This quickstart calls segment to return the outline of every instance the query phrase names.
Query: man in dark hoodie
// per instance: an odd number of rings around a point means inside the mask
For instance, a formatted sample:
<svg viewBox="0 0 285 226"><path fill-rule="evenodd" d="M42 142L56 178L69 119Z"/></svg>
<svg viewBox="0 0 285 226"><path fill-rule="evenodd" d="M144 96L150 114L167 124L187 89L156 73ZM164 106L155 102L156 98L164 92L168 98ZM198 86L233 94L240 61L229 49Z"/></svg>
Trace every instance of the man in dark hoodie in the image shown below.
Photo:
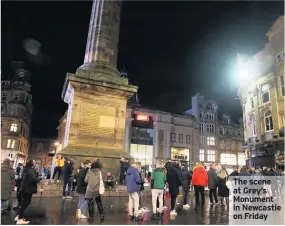
<svg viewBox="0 0 285 226"><path fill-rule="evenodd" d="M70 160L65 159L63 170L63 198L65 198L72 199L71 195L72 183L72 176L73 168ZM68 190L66 193L66 186L68 186Z"/></svg>
<svg viewBox="0 0 285 226"><path fill-rule="evenodd" d="M128 203L129 210L129 214L131 217L132 219L134 216L136 221L141 220L141 218L139 218L139 197L138 192L140 191L142 182L138 171L137 168L138 168L138 164L134 162L133 162L129 168L128 169L126 174L126 178L127 190L129 194L129 205ZM133 206L134 208L134 214L133 211Z"/></svg>
<svg viewBox="0 0 285 226"><path fill-rule="evenodd" d="M182 182L183 194L184 198L183 207L185 209L189 209L190 207L188 203L188 198L190 187L191 175L186 166L184 166L183 168L182 166L181 176Z"/></svg>

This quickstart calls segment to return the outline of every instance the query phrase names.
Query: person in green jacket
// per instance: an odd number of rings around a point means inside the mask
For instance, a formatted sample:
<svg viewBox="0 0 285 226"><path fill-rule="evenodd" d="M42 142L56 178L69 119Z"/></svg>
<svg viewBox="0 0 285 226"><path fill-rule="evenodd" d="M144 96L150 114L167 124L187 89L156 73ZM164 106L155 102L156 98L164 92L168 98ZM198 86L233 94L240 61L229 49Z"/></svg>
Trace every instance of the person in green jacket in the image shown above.
<svg viewBox="0 0 285 226"><path fill-rule="evenodd" d="M155 219L156 219L157 215L157 197L159 200L159 214L162 214L163 210L163 196L164 188L166 180L166 176L164 172L164 165L163 161L158 161L156 165L156 169L154 169L154 170L151 177L152 198L153 214L152 218Z"/></svg>

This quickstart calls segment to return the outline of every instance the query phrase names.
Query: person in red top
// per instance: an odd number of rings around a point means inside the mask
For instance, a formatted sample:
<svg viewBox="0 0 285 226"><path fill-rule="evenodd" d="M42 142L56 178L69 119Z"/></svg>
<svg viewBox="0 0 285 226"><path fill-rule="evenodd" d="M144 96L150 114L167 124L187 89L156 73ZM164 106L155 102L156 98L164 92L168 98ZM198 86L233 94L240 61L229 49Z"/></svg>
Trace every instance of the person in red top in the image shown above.
<svg viewBox="0 0 285 226"><path fill-rule="evenodd" d="M199 205L199 193L201 196L202 202L202 206L203 206L205 202L204 189L206 185L207 187L208 181L208 176L206 171L202 163L198 162L195 167L194 170L194 172L192 176L192 184L194 187L195 193L196 205Z"/></svg>

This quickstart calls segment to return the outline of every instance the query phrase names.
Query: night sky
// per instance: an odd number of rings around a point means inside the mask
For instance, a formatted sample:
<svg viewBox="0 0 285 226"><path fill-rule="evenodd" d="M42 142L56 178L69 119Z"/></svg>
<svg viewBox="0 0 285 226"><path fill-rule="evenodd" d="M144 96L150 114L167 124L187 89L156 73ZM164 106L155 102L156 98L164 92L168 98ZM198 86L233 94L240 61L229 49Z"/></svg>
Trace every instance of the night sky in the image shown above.
<svg viewBox="0 0 285 226"><path fill-rule="evenodd" d="M139 98L142 105L176 113L181 113L191 107L191 97L198 92L215 101L219 104L221 111L230 113L233 117L238 118L242 115L240 104L236 97L238 82L235 70L236 53L244 54L250 56L262 49L266 40L265 34L277 18L284 13L284 1L261 2L232 2L228 1L216 2L138 2L123 2L118 61L118 69L122 69L127 64L129 80L132 84L139 86ZM41 1L23 2L4 2L2 4L2 79L8 74L11 60L23 60L32 74L32 91L34 108L32 126L32 135L39 137L56 137L57 133L56 129L59 120L68 107L61 99L61 93L65 77L67 72L74 73L83 63L92 3L91 1L81 1L45 2ZM30 55L23 47L27 40L37 40L41 45L40 52L36 55Z"/></svg>

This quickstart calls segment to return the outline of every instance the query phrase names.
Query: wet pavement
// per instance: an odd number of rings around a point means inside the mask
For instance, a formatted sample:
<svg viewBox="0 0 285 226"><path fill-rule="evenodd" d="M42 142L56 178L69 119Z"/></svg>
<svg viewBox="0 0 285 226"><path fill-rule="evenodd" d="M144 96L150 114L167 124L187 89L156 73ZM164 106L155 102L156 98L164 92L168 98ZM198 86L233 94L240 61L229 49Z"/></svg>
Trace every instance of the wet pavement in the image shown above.
<svg viewBox="0 0 285 226"><path fill-rule="evenodd" d="M149 225L161 225L165 224L176 225L213 225L217 224L221 225L229 223L229 217L227 207L221 206L211 206L207 197L205 206L203 208L199 207L195 207L195 202L193 199L193 195L189 196L191 209L187 210L183 210L181 204L177 204L176 208L178 215L171 219L169 215L170 199L166 199L166 204L168 208L164 212L165 214L158 220L152 220L151 205L151 197L143 197L142 201L143 205L147 209L147 213L143 217L143 221L137 223L130 221L127 213L125 212L127 197L102 197L105 214L105 219L103 223L101 223L99 217L97 208L93 222L89 222L86 220L77 221L75 217L75 213L77 206L77 202L78 198L74 198L73 200L63 200L59 197L45 198L33 198L31 205L28 208L25 213L25 218L29 220L31 225L87 225L91 224L118 225L132 224ZM16 214L12 211L2 215L1 220L1 224L7 225L16 224L13 220ZM13 200L14 207L16 204L16 200ZM178 202L183 201L178 199Z"/></svg>

